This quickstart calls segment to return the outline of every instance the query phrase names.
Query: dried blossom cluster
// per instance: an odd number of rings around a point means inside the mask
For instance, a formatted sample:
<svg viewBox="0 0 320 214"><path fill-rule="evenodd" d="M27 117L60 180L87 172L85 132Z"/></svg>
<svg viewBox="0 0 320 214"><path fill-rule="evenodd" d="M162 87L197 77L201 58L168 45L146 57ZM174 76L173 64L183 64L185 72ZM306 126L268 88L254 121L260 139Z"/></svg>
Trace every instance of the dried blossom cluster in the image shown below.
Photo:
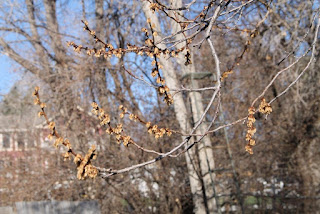
<svg viewBox="0 0 320 214"><path fill-rule="evenodd" d="M261 114L269 115L272 111L271 105L270 104L266 102L265 98L263 98L259 106L259 112L263 113Z"/></svg>
<svg viewBox="0 0 320 214"><path fill-rule="evenodd" d="M220 80L222 81L228 77L228 75L233 73L233 70L229 70L225 72L221 75L221 76Z"/></svg>
<svg viewBox="0 0 320 214"><path fill-rule="evenodd" d="M253 154L253 149L252 149L255 144L255 140L252 138L253 136L256 132L256 128L254 126L255 121L256 121L254 116L255 112L255 108L251 106L248 110L247 129L248 127L245 140L248 141L247 146L246 144L245 149L249 154Z"/></svg>
<svg viewBox="0 0 320 214"><path fill-rule="evenodd" d="M95 48L83 47L82 45L78 45L73 42L67 42L67 45L73 47L75 52L79 53L83 50L87 52L85 53L90 56L93 55L96 57L100 57L102 56L107 59L113 56L120 58L127 53L135 53L139 55L143 55L144 54L154 59L152 62L153 67L151 74L152 77L156 78L156 82L160 85L157 89L158 94L164 97L164 102L168 105L172 105L173 101L172 95L169 93L170 89L165 85L165 80L160 74L160 69L163 69L163 67L158 61L158 59L161 55L171 57L169 56L175 57L186 49L185 59L186 59L185 65L191 64L191 55L188 46L193 40L189 39L188 38L186 47L181 48L176 50L162 49L156 46L154 37L159 34L155 31L155 25L151 23L150 19L147 20L150 26L152 38L150 38L148 30L146 28L142 28L142 32L144 32L146 37L145 42L146 46L140 47L127 43L127 49L121 48L114 48L112 44L103 42L96 34L95 31L91 30L88 25L88 21L81 21L85 24L84 30L88 31L89 33L94 39L96 43L102 44L102 48Z"/></svg>
<svg viewBox="0 0 320 214"><path fill-rule="evenodd" d="M86 178L86 177L95 178L98 174L98 169L91 164L91 160L95 159L96 157L96 151L95 146L92 147L85 156L84 158L79 154L75 153L72 149L70 141L61 137L59 133L57 132L55 122L49 120L45 112L46 104L42 102L41 102L39 94L40 87L35 87L35 91L33 92L33 96L35 96L34 104L35 102L35 104L40 106L41 110L38 114L39 117L43 116L44 117L51 132L48 136L48 139L53 140L51 139L55 138L55 142L54 142L53 146L57 148L61 145L62 145L67 148L67 151L63 154L64 160L70 160L73 155L74 157L74 162L77 166L77 178L82 180Z"/></svg>
<svg viewBox="0 0 320 214"><path fill-rule="evenodd" d="M245 53L248 52L249 48L249 47L251 44L251 40L256 37L259 33L257 29L257 28L252 30L246 29L232 28L227 26L223 26L224 29L232 30L237 31L241 31L241 33L245 34L247 38L245 45L242 52L241 53L236 59L228 70L222 73L220 80L222 81L228 77L229 75L233 73L233 70L237 67L235 66L239 66L241 61L242 60ZM217 26L218 29L221 29L221 27Z"/></svg>
<svg viewBox="0 0 320 214"><path fill-rule="evenodd" d="M146 128L147 126L148 132L149 134L153 134L155 138L155 139L162 138L165 134L170 137L171 136L173 131L167 128L158 128L158 126L156 125L152 125L151 122L146 122L139 117L139 116L132 113L130 113L126 110L128 109L122 105L118 108L121 110L120 117L121 118L123 118L125 114L129 114L129 119L135 122L139 121L140 123L145 124Z"/></svg>
<svg viewBox="0 0 320 214"><path fill-rule="evenodd" d="M95 48L83 47L82 45L78 45L71 41L67 42L67 47L72 46L75 52L79 53L83 50L85 50L87 55L90 56L94 55L96 57L100 57L102 56L107 59L113 56L120 57L127 53L135 53L139 55L143 55L144 54L152 58L155 53L158 57L161 54L174 57L185 49L184 47L176 50L162 49L157 47L153 45L153 40L146 37L145 44L148 46L139 47L135 45L127 44L127 49L121 48L114 48L112 44L103 42L96 34L95 31L91 30L88 25L88 21L82 21L85 25L84 30L88 31L90 35L94 38L95 42L103 45L100 49ZM147 28L142 28L142 32L145 32L146 35L149 35ZM153 36L158 36L157 32L153 31ZM154 24L150 26L155 27Z"/></svg>
<svg viewBox="0 0 320 214"><path fill-rule="evenodd" d="M246 145L245 149L248 153L253 154L253 150L252 149L255 144L255 140L252 138L255 133L256 133L256 129L254 126L255 121L256 121L254 116L255 112L255 108L254 107L250 107L248 110L248 112L247 127L248 127L246 135L246 141L248 141L247 145ZM259 112L263 114L268 115L272 112L272 109L270 104L266 102L265 98L262 98L259 107Z"/></svg>
<svg viewBox="0 0 320 214"><path fill-rule="evenodd" d="M123 143L123 145L128 146L132 141L131 137L123 134L123 126L121 123L116 125L116 127L112 127L111 124L110 120L110 116L107 114L105 112L102 108L99 107L97 103L93 102L92 105L92 113L96 115L99 119L100 121L100 125L106 125L109 127L106 129L106 133L110 135L116 134L116 139L118 144Z"/></svg>
<svg viewBox="0 0 320 214"><path fill-rule="evenodd" d="M92 104L92 113L98 116L98 117L100 121L100 125L103 125L101 126L108 124L110 124L110 116L107 114L105 112L102 108L99 108L98 104L94 102Z"/></svg>
<svg viewBox="0 0 320 214"><path fill-rule="evenodd" d="M159 10L163 10L164 9L163 6L162 6L157 3L151 3L149 7L152 12L155 13L153 12L158 12Z"/></svg>
<svg viewBox="0 0 320 214"><path fill-rule="evenodd" d="M87 177L94 178L97 176L98 172L98 170L91 164L91 160L97 159L96 158L97 154L96 153L96 149L94 145L88 150L88 152L84 158L79 154L76 155L74 159L74 162L77 166L77 178L80 180L82 180L86 178Z"/></svg>
<svg viewBox="0 0 320 214"><path fill-rule="evenodd" d="M172 131L170 129L166 128L158 128L158 126L156 125L152 125L150 124L152 123L148 122L147 121L146 126L148 129L148 133L149 133L154 135L156 139L163 137L165 134L170 137L172 135Z"/></svg>

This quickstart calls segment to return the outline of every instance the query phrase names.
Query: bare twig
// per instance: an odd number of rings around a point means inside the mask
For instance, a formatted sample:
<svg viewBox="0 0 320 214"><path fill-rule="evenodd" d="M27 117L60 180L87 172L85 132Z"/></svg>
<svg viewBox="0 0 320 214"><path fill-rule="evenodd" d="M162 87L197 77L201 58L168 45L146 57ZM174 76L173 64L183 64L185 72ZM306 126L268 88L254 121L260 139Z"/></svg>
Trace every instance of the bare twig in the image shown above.
<svg viewBox="0 0 320 214"><path fill-rule="evenodd" d="M318 14L318 22L315 33L314 39L311 48L312 46L312 51L310 59L308 63L301 73L298 76L294 81L287 86L285 90L284 90L270 101L269 104L270 104L280 97L281 96L285 94L301 77L306 71L308 69L312 62L315 58L316 44L318 36L319 29L320 23L320 17Z"/></svg>
<svg viewBox="0 0 320 214"><path fill-rule="evenodd" d="M122 66L125 71L131 76L134 78L143 82L150 86L150 87L157 88L157 87L148 82L144 79L141 77L141 78L135 75L130 71L125 68L124 65Z"/></svg>
<svg viewBox="0 0 320 214"><path fill-rule="evenodd" d="M296 64L305 56L306 56L311 49L313 47L310 47L306 52L295 61L291 64L285 68L277 72L276 74L269 83L264 89L260 95L254 99L254 100L251 105L251 106L255 106L254 105L258 100L264 96L267 91L278 77L284 72L291 68Z"/></svg>

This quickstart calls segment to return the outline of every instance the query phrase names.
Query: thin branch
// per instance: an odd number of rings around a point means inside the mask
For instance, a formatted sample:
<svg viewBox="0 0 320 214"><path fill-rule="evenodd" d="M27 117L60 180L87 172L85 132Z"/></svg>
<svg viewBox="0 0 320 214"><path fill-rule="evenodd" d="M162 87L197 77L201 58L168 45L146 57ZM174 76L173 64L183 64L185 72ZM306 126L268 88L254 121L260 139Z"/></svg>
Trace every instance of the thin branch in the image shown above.
<svg viewBox="0 0 320 214"><path fill-rule="evenodd" d="M131 76L136 79L141 81L145 83L151 87L152 87L156 89L159 87L153 85L142 78L143 77L139 78L139 77L135 75L124 67L124 65L122 66L125 71Z"/></svg>
<svg viewBox="0 0 320 214"><path fill-rule="evenodd" d="M230 10L223 13L221 13L221 15L225 15L230 13L236 10L240 10L241 9L245 6L249 4L255 0L251 0L241 5Z"/></svg>
<svg viewBox="0 0 320 214"><path fill-rule="evenodd" d="M312 53L309 61L305 68L303 70L293 82L284 90L270 101L269 104L271 104L273 102L288 91L301 77L306 71L308 69L312 62L315 58L316 44L319 30L320 22L320 16L318 16L318 23L316 29L314 38L313 43L311 47L312 47Z"/></svg>
<svg viewBox="0 0 320 214"><path fill-rule="evenodd" d="M252 102L251 106L255 106L254 105L258 100L264 96L267 91L278 77L284 72L291 68L296 64L305 56L306 56L311 49L313 47L310 47L306 52L295 61L291 64L285 68L277 72L277 73L272 79L269 83L264 89L262 93Z"/></svg>
<svg viewBox="0 0 320 214"><path fill-rule="evenodd" d="M248 118L246 117L239 119L231 123L220 126L214 129L207 132L208 133L213 133L219 131L221 129L232 126L241 122L246 122L244 121Z"/></svg>
<svg viewBox="0 0 320 214"><path fill-rule="evenodd" d="M162 155L160 155L156 158L145 162L128 167L118 170L106 169L102 168L98 168L102 177L105 178L109 177L113 175L126 172L151 164L164 158L171 155L172 154L177 151L181 148L187 143L188 143L191 138L191 135L196 131L203 121L207 113L211 107L218 93L220 93L220 80L218 80L217 88L214 92L206 108L197 123L195 124L188 137L186 137L184 141L170 151ZM214 14L210 22L209 27L206 33L206 37L209 44L216 63L216 72L218 77L220 78L220 62L216 52L210 39L209 36L213 23L216 19L220 11L221 6L220 5L222 1L223 0L221 0L219 5L216 9ZM204 135L203 135L201 139L202 139Z"/></svg>
<svg viewBox="0 0 320 214"><path fill-rule="evenodd" d="M195 141L186 148L174 156L174 157L178 157L178 156L192 148L195 144L199 143L209 132L210 129L214 123L218 115L219 111L219 107L221 103L221 93L219 92L218 100L218 104L217 105L215 114L212 120L207 128L206 132L200 136L200 138L196 141Z"/></svg>
<svg viewBox="0 0 320 214"><path fill-rule="evenodd" d="M183 86L181 86L181 89L171 89L171 91L175 92L172 94L173 96L177 94L178 93L185 91L190 92L201 92L211 90L216 90L217 88L216 86L212 87L207 87L195 89L186 88Z"/></svg>
<svg viewBox="0 0 320 214"><path fill-rule="evenodd" d="M191 138L191 137L201 124L203 121L205 116L209 110L219 91L220 90L216 90L213 94L211 99L209 103L198 121L190 132L188 136L177 146L168 152L162 155L159 155L158 157L148 161L138 164L128 167L118 170L108 169L97 167L98 171L99 170L102 177L105 178L109 177L113 175L126 172L151 164L164 158L169 156L180 149L181 148L187 143L188 143Z"/></svg>

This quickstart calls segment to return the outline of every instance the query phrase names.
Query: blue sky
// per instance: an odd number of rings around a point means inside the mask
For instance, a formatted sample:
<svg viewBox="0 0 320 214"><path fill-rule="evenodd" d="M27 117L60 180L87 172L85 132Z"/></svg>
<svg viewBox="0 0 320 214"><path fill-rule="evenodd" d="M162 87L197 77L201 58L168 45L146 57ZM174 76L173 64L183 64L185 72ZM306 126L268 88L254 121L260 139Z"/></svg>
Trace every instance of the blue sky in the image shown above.
<svg viewBox="0 0 320 214"><path fill-rule="evenodd" d="M65 34L72 35L77 37L86 36L88 33L83 31L83 25L80 20L83 18L81 8L81 4L75 4L75 1L69 1L63 0L58 2L57 9L57 16L60 26L60 31ZM8 57L1 52L1 46L0 48L0 95L8 93L13 85L17 81L21 78L22 74L18 69L20 66ZM14 46L16 44L14 41L25 41L25 38L16 34L14 33L3 33L1 36L7 41L12 41L10 45ZM86 4L86 18L94 29L94 22L90 22L90 20L94 14L94 5L91 1ZM22 8L21 6L22 13L19 13L20 10L16 11L16 15L15 19L18 19L19 17L24 15L23 10L27 10L24 6L24 0L18 0L18 2L21 2ZM138 80L136 84L133 85L133 90L140 90L141 84ZM27 24L22 26L21 26L25 31L29 32L29 28ZM28 54L23 52L19 52L24 58L28 59ZM129 60L133 61L138 60L131 56L127 56ZM65 37L64 39L71 41L75 38L69 38ZM50 46L46 43L42 43L46 46L48 46L47 49L50 50ZM142 61L138 64L144 65L145 61ZM18 44L30 45L26 42ZM137 28L137 32L141 34L140 29ZM38 7L43 7L43 5L39 3ZM136 67L133 65L131 65L134 71ZM18 46L20 51L22 46ZM154 94L156 97L156 93L154 90ZM65 17L69 17L66 20ZM150 65L151 62L146 65ZM109 86L113 86L110 83ZM0 100L3 98L0 96ZM5 27L6 23L3 24ZM44 17L40 17L44 19ZM32 49L31 45L30 49ZM0 13L1 16L1 10Z"/></svg>
<svg viewBox="0 0 320 214"><path fill-rule="evenodd" d="M8 93L11 87L13 86L14 82L18 80L19 79L19 75L16 73L14 73L12 68L14 62L7 57L7 56L0 52L0 94L4 94ZM1 95L0 98L1 100Z"/></svg>
<svg viewBox="0 0 320 214"><path fill-rule="evenodd" d="M7 56L3 54L3 53L0 46L0 101L2 98L1 94L2 95L8 93L16 81L20 79L20 72L14 71L15 69L19 68L19 65L12 60ZM69 18L70 20L81 13L79 12L81 8L79 8L80 4L74 4L74 1L58 1L58 4L63 4L64 6L65 7L72 8L72 13L69 14ZM68 31L74 31L70 34L75 34L78 32L83 32L82 29L82 25L80 21L81 17L80 17L77 24L74 24L74 28L68 28ZM17 34L11 33L9 34L4 34L0 35L2 36L8 41L15 40L19 40L19 38ZM15 15L21 15L19 12L27 9L24 7L24 0L18 0L17 3L22 5L19 11L15 13ZM62 13L62 12L66 13L67 10L60 11L61 7L59 7L60 9L56 12L58 13ZM61 15L58 15L58 18L65 17L65 14ZM25 25L24 30L28 31L28 27L27 29ZM26 39L22 37L21 40L22 40ZM70 3L67 6L66 3ZM24 43L25 46L28 43ZM64 23L63 21L60 22ZM14 18L18 18L18 16L17 17Z"/></svg>

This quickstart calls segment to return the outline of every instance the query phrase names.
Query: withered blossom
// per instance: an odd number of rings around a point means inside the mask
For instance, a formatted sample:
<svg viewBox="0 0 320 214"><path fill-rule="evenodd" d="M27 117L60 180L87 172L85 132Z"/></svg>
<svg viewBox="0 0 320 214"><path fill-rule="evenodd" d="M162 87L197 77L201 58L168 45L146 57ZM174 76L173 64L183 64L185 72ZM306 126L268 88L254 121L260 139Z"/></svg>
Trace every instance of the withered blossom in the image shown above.
<svg viewBox="0 0 320 214"><path fill-rule="evenodd" d="M77 154L74 158L74 163L77 165L79 165L83 159L83 157L79 154Z"/></svg>
<svg viewBox="0 0 320 214"><path fill-rule="evenodd" d="M64 139L60 137L56 139L54 143L54 147L58 148L59 145L62 144L64 140L62 140Z"/></svg>
<svg viewBox="0 0 320 214"><path fill-rule="evenodd" d="M41 102L40 101L37 97L34 101L35 106L36 105L40 105Z"/></svg>
<svg viewBox="0 0 320 214"><path fill-rule="evenodd" d="M71 156L69 151L67 151L67 152L63 154L64 161L72 159L71 158Z"/></svg>
<svg viewBox="0 0 320 214"><path fill-rule="evenodd" d="M96 158L96 150L95 146L92 146L87 153L83 159L81 156L79 156L74 159L74 162L78 165L77 170L77 178L80 180L82 180L86 178L87 177L94 178L97 176L98 172L98 170L91 164L91 160Z"/></svg>
<svg viewBox="0 0 320 214"><path fill-rule="evenodd" d="M40 104L40 108L45 108L46 106L46 104L42 102Z"/></svg>
<svg viewBox="0 0 320 214"><path fill-rule="evenodd" d="M45 113L44 109L46 105L40 101L39 91L39 87L36 87L34 93L33 91L33 96L35 96L38 104L42 110L38 114L38 116L44 116L49 128L52 132L48 135L48 139L51 140L55 137L55 141L53 145L56 149L59 145L64 145L67 149L67 151L63 154L64 160L70 160L72 155L75 156L74 161L74 162L78 167L78 171L77 175L78 179L84 179L85 177L89 177L93 178L97 176L98 172L98 171L95 167L91 165L90 160L96 158L95 147L96 146L92 146L87 155L83 158L80 154L76 154L72 149L70 141L68 139L64 139L60 136L56 130L55 123L54 121L49 122L48 118ZM92 103L92 107L95 108L97 115L98 113L98 106L96 103ZM106 117L103 111L99 112L104 115L104 119L105 121Z"/></svg>
<svg viewBox="0 0 320 214"><path fill-rule="evenodd" d="M261 101L261 102L259 106L259 112L263 113L264 114L268 115L272 112L272 108L270 104L266 102L265 98L264 97Z"/></svg>
<svg viewBox="0 0 320 214"><path fill-rule="evenodd" d="M50 122L48 125L49 129L53 130L55 127L55 122Z"/></svg>
<svg viewBox="0 0 320 214"><path fill-rule="evenodd" d="M254 116L255 110L255 108L251 106L252 107L249 107L248 111L247 126L248 127L246 135L245 140L248 141L247 145L245 146L245 150L250 154L252 155L253 153L253 149L252 149L255 144L255 140L252 138L256 132L256 128L254 126L255 121L256 121Z"/></svg>

